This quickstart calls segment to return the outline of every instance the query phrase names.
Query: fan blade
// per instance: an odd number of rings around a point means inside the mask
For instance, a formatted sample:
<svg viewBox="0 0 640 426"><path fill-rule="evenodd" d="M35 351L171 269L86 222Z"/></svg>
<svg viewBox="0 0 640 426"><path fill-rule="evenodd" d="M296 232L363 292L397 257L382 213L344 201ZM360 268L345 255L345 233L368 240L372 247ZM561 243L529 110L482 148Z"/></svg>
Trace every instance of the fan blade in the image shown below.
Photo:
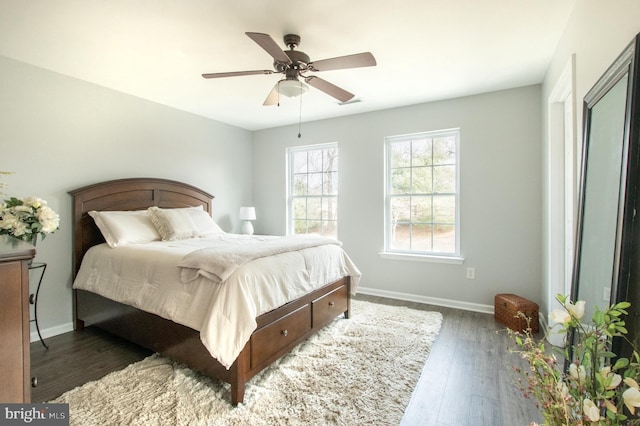
<svg viewBox="0 0 640 426"><path fill-rule="evenodd" d="M337 99L342 102L346 102L355 96L351 93L341 88L318 77L314 76L309 77L305 77L305 82L314 87Z"/></svg>
<svg viewBox="0 0 640 426"><path fill-rule="evenodd" d="M277 91L277 89L279 82L273 87L273 88L268 95L263 104L263 106L269 106L277 104L279 100L279 95Z"/></svg>
<svg viewBox="0 0 640 426"><path fill-rule="evenodd" d="M369 52L364 52L362 53L326 59L312 62L309 64L309 68L313 71L323 71L371 66L375 66L377 64L373 55Z"/></svg>
<svg viewBox="0 0 640 426"><path fill-rule="evenodd" d="M253 71L246 71L230 72L214 73L210 73L202 74L202 77L207 79L212 78L232 77L237 76L253 75L264 74L268 75L274 73L274 71L268 70L255 70Z"/></svg>
<svg viewBox="0 0 640 426"><path fill-rule="evenodd" d="M291 60L277 44L270 35L261 33L246 32L245 34L249 37L273 57L276 61L281 63L290 64Z"/></svg>

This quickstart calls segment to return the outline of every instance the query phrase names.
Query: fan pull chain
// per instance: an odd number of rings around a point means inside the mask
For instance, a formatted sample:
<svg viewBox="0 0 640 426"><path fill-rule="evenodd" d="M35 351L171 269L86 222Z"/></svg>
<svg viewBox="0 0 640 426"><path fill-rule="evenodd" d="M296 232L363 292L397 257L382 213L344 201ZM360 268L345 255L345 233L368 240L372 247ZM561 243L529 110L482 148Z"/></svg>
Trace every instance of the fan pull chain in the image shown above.
<svg viewBox="0 0 640 426"><path fill-rule="evenodd" d="M298 97L300 98L299 111L299 129L298 138L301 138L301 123L302 105L302 98L303 98L302 94ZM302 89L302 84L301 87Z"/></svg>

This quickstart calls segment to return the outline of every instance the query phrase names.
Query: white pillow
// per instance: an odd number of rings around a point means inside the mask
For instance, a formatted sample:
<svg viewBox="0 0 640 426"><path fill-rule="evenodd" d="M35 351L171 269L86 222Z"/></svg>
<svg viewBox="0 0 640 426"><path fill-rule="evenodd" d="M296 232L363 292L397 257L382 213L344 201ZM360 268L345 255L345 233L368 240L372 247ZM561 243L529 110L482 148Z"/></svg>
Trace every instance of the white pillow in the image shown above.
<svg viewBox="0 0 640 426"><path fill-rule="evenodd" d="M88 213L93 219L109 246L113 248L124 245L135 243L145 243L160 240L160 236L148 217L146 210L139 210L137 211L90 211Z"/></svg>
<svg viewBox="0 0 640 426"><path fill-rule="evenodd" d="M156 207L152 207L148 209L151 220L163 240L188 238L195 237L205 237L213 235L225 233L215 222L209 214L203 210L203 206L197 206L193 207L165 209ZM189 217L190 223L185 217Z"/></svg>
<svg viewBox="0 0 640 426"><path fill-rule="evenodd" d="M148 212L151 221L160 235L163 241L169 241L185 239L200 236L198 229L193 222L188 208L163 209L156 207L149 207Z"/></svg>
<svg viewBox="0 0 640 426"><path fill-rule="evenodd" d="M210 235L223 234L225 233L217 224L208 213L203 210L202 206L186 209L188 210L192 220L198 230L199 236L205 237Z"/></svg>

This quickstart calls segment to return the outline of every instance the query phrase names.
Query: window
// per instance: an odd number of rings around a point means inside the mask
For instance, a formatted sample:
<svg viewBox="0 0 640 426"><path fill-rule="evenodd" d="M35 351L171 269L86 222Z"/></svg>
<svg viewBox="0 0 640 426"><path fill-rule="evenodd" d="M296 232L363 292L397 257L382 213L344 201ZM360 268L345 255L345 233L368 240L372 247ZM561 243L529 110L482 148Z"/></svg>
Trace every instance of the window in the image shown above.
<svg viewBox="0 0 640 426"><path fill-rule="evenodd" d="M338 186L338 147L336 143L287 149L288 161L288 172L289 182L288 187L287 234L313 234L337 238L337 208Z"/></svg>
<svg viewBox="0 0 640 426"><path fill-rule="evenodd" d="M388 137L385 141L386 173L385 253L403 253L417 255L448 256L459 256L458 183L457 157L459 136L459 129L454 129L409 135Z"/></svg>

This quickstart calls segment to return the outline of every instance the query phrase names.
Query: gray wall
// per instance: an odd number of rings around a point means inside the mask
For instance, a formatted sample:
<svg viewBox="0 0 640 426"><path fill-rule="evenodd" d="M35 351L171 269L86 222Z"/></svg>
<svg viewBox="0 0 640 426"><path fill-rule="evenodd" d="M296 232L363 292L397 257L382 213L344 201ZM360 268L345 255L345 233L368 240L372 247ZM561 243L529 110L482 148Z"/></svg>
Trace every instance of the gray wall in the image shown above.
<svg viewBox="0 0 640 426"><path fill-rule="evenodd" d="M285 231L285 210L286 192L285 147L331 142L339 143L339 238L354 261L363 273L362 291L473 309L491 311L495 293L512 291L539 302L541 291L540 259L541 249L541 220L540 213L541 191L541 124L540 85L303 124L301 140L297 138L297 125L254 132L254 201L257 211L256 232L282 235ZM450 128L461 128L460 154L461 252L465 260L462 265L382 259L379 253L383 250L384 178L383 148L385 136ZM466 278L466 267L476 267L476 278L472 280Z"/></svg>
<svg viewBox="0 0 640 426"><path fill-rule="evenodd" d="M217 122L8 59L0 56L0 170L16 172L12 176L0 178L9 185L7 196L37 196L45 199L61 216L60 230L38 243L36 260L49 262L39 302L40 327L52 335L69 329L72 315L71 302L71 198L66 192L79 187L106 180L130 177L154 177L178 180L197 186L214 195L214 218L227 232L239 229L237 213L240 206L251 202L252 194L251 132Z"/></svg>

